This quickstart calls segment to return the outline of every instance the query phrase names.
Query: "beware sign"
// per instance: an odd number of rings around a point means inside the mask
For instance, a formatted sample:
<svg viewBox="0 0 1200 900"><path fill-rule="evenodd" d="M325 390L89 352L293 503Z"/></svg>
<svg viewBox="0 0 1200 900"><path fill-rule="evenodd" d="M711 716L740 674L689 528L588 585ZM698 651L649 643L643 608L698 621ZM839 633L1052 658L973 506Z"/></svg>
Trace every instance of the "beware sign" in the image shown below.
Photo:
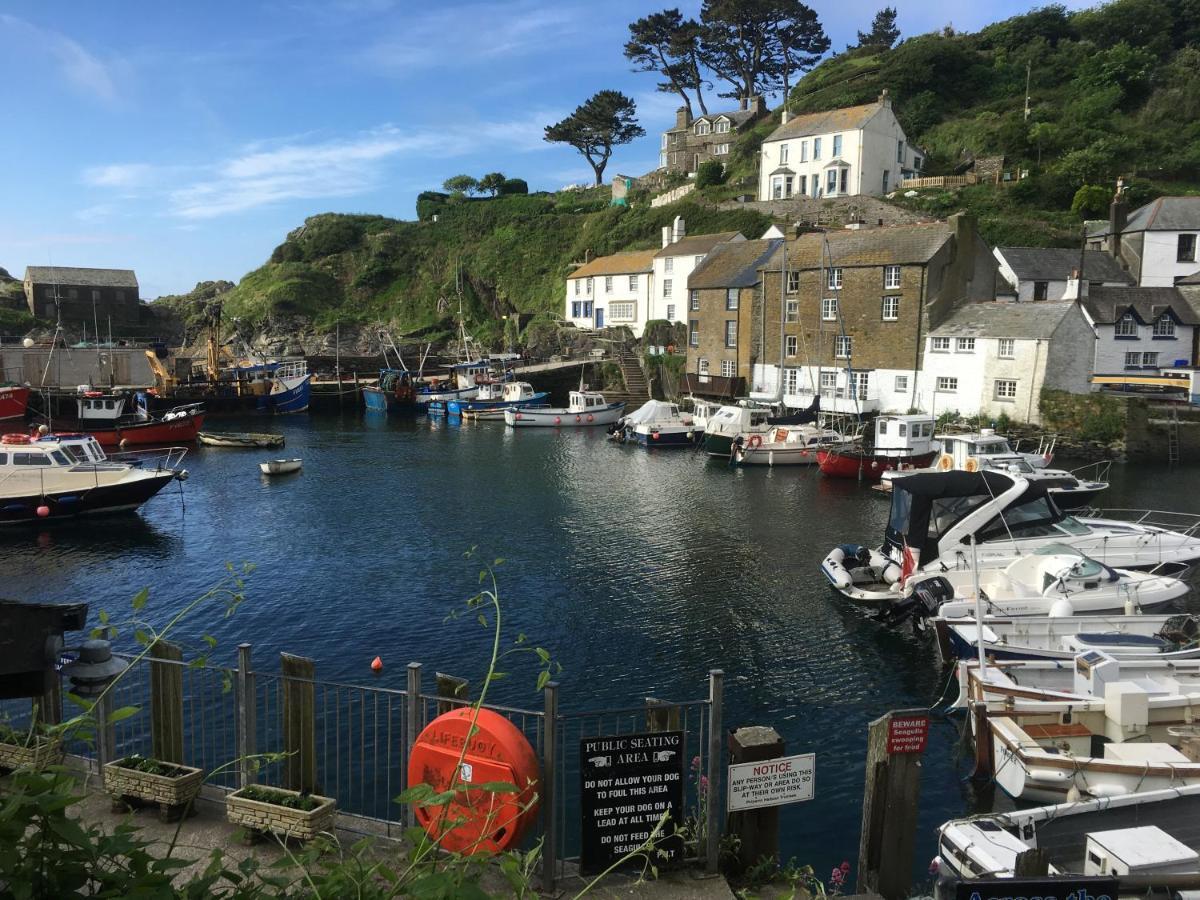
<svg viewBox="0 0 1200 900"><path fill-rule="evenodd" d="M892 718L889 723L887 742L887 751L889 755L904 753L920 753L926 748L929 724L929 719L927 715L909 715Z"/></svg>
<svg viewBox="0 0 1200 900"><path fill-rule="evenodd" d="M813 799L815 784L815 754L809 753L756 762L752 762L730 765L727 790L728 808L730 812L781 805Z"/></svg>

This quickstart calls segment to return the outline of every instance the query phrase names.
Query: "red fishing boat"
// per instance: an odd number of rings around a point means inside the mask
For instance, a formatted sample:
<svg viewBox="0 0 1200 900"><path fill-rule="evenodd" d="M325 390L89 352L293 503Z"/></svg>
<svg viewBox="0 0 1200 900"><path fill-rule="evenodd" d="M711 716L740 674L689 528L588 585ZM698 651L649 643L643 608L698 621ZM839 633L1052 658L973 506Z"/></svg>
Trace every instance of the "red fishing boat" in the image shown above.
<svg viewBox="0 0 1200 900"><path fill-rule="evenodd" d="M30 390L26 387L14 384L0 384L0 420L24 418L27 408Z"/></svg>
<svg viewBox="0 0 1200 900"><path fill-rule="evenodd" d="M938 452L933 440L934 420L930 415L912 415L880 415L875 422L874 449L869 452L859 447L844 447L817 451L817 461L821 472L828 476L876 481L887 471L927 468Z"/></svg>
<svg viewBox="0 0 1200 900"><path fill-rule="evenodd" d="M94 437L103 448L139 445L175 444L195 441L204 421L203 404L195 403L176 407L160 415L152 415L149 410L145 393L104 392L95 390L82 390L77 399L77 419L71 423L54 420L55 427L88 434Z"/></svg>

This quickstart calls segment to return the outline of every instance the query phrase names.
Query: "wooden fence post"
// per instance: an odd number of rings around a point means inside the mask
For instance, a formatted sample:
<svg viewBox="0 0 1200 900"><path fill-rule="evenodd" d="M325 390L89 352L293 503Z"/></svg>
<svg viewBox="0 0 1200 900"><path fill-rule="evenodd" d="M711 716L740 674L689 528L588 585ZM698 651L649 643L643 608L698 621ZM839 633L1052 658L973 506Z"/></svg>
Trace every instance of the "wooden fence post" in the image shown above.
<svg viewBox="0 0 1200 900"><path fill-rule="evenodd" d="M679 707L655 698L647 697L645 701L645 725L648 732L661 732L681 730L681 711Z"/></svg>
<svg viewBox="0 0 1200 900"><path fill-rule="evenodd" d="M284 785L287 789L317 793L315 722L315 660L285 653L281 653L281 665L283 677L283 692L282 709L284 736L284 749L288 754L284 769Z"/></svg>
<svg viewBox="0 0 1200 900"><path fill-rule="evenodd" d="M184 764L183 691L182 649L179 645L162 640L156 640L149 649L150 671L152 754L156 759L171 763Z"/></svg>
<svg viewBox="0 0 1200 900"><path fill-rule="evenodd" d="M439 672L435 672L436 690L439 700L437 706L438 715L442 715L465 705L469 695L469 680Z"/></svg>
<svg viewBox="0 0 1200 900"><path fill-rule="evenodd" d="M738 853L739 863L743 870L764 858L777 859L779 843L779 806L773 806L728 813L726 834L737 834L740 840ZM785 754L786 744L775 729L767 726L749 726L735 729L729 736L729 765L750 762L758 762L778 758Z"/></svg>

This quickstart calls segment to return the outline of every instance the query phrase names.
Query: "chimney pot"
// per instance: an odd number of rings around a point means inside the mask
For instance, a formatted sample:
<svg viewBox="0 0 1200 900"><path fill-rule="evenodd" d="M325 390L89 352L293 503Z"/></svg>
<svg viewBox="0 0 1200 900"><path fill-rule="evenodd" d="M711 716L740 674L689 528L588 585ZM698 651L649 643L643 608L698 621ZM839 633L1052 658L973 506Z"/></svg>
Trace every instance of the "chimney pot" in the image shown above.
<svg viewBox="0 0 1200 900"><path fill-rule="evenodd" d="M881 92L879 98L879 103L885 107L891 107L891 101L889 91L886 87Z"/></svg>
<svg viewBox="0 0 1200 900"><path fill-rule="evenodd" d="M677 242L683 239L685 235L685 223L682 216L676 216L674 220L674 241Z"/></svg>
<svg viewBox="0 0 1200 900"><path fill-rule="evenodd" d="M666 248L673 241L671 240L672 234L672 230L671 226L662 226L662 248Z"/></svg>
<svg viewBox="0 0 1200 900"><path fill-rule="evenodd" d="M789 111L785 108L781 114L781 124L785 124L789 121L790 117Z"/></svg>

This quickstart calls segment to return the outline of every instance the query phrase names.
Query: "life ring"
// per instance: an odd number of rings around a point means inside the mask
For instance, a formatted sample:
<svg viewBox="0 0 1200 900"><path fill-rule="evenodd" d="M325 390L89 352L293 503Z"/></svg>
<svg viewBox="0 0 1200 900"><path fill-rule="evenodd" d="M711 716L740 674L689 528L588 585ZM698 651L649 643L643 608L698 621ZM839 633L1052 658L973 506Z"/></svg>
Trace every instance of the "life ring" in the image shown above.
<svg viewBox="0 0 1200 900"><path fill-rule="evenodd" d="M973 473L979 471L979 463L977 459L973 457L971 457L966 460L965 467L965 471Z"/></svg>
<svg viewBox="0 0 1200 900"><path fill-rule="evenodd" d="M102 392L92 390L94 391L85 391L84 396L88 398L94 398L103 396Z"/></svg>
<svg viewBox="0 0 1200 900"><path fill-rule="evenodd" d="M938 462L938 469L942 471L949 471L953 465L953 461L949 455L942 455Z"/></svg>
<svg viewBox="0 0 1200 900"><path fill-rule="evenodd" d="M31 441L31 437L23 433L8 433L0 437L0 443L7 444L29 444Z"/></svg>
<svg viewBox="0 0 1200 900"><path fill-rule="evenodd" d="M750 436L747 442L748 449L758 449L762 444L762 436L755 434Z"/></svg>

